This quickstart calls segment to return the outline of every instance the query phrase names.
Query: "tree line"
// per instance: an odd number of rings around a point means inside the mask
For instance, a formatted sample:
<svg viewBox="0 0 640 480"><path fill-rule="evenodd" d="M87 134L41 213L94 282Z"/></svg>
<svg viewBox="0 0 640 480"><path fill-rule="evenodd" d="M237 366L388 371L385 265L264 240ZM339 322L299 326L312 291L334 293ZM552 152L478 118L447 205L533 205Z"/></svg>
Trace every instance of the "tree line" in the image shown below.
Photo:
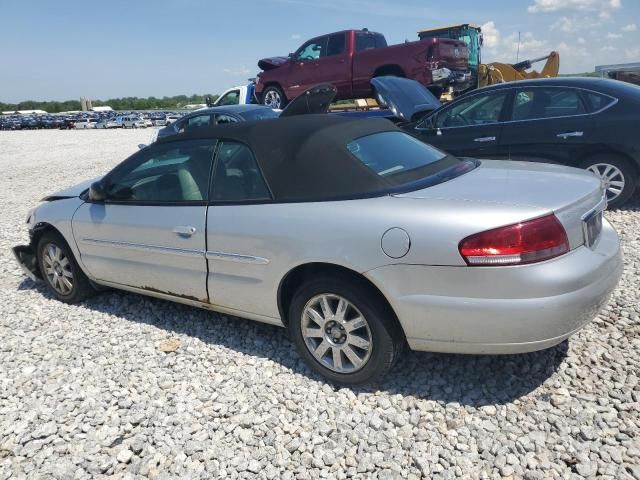
<svg viewBox="0 0 640 480"><path fill-rule="evenodd" d="M116 98L104 100L92 100L92 107L108 105L115 110L151 110L155 109L162 110L181 108L187 105L205 103L205 97L210 95L214 101L219 95L203 94L205 95L195 94L190 96L184 95L157 97L152 96L144 98L136 97L132 97ZM80 100L52 101L37 101L30 100L17 103L6 103L0 102L0 111L35 110L42 110L52 113L81 110L81 105Z"/></svg>

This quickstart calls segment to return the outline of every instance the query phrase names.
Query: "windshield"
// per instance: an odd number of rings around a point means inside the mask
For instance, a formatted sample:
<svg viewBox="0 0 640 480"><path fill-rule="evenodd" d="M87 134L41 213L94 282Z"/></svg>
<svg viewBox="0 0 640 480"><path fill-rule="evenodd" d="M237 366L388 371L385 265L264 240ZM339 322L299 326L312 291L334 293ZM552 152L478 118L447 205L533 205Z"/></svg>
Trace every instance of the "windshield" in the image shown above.
<svg viewBox="0 0 640 480"><path fill-rule="evenodd" d="M389 131L369 135L355 139L347 144L347 149L368 168L395 187L417 182L426 182L430 184L440 183L461 174L465 173L475 167L475 163L465 160L460 160L414 138L403 132Z"/></svg>

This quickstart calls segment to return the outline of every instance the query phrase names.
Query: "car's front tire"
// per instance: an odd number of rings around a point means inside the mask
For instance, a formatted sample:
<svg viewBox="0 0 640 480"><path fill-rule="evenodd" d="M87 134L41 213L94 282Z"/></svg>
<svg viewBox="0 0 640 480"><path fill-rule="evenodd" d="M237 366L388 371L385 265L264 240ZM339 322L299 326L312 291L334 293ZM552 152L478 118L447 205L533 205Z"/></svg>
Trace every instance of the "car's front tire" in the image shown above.
<svg viewBox="0 0 640 480"><path fill-rule="evenodd" d="M299 353L311 368L333 383L353 386L378 381L392 368L404 348L405 339L392 311L379 295L363 284L339 276L316 278L301 285L294 295L289 312L289 331Z"/></svg>
<svg viewBox="0 0 640 480"><path fill-rule="evenodd" d="M280 87L273 85L266 87L263 92L262 97L262 104L271 108L276 109L281 109L285 107L288 102L284 93Z"/></svg>
<svg viewBox="0 0 640 480"><path fill-rule="evenodd" d="M37 253L38 265L42 276L48 288L58 300L71 304L80 302L95 292L89 280L79 266L69 246L62 236L56 232L47 232L40 239L37 246Z"/></svg>
<svg viewBox="0 0 640 480"><path fill-rule="evenodd" d="M635 192L638 179L638 174L636 169L625 158L612 154L599 154L591 157L581 164L582 167L598 176L605 184L609 206L612 208L617 208L623 205L632 198Z"/></svg>

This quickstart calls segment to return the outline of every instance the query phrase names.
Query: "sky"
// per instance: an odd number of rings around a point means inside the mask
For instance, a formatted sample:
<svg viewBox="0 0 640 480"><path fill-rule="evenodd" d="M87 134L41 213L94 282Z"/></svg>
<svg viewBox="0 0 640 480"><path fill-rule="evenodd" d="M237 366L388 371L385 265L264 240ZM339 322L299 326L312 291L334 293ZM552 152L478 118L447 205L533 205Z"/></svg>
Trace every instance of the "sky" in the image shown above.
<svg viewBox="0 0 640 480"><path fill-rule="evenodd" d="M593 71L596 64L640 62L640 0L457 0L453 2L429 0L139 0L80 1L75 0L0 0L0 102L77 99L81 96L97 99L131 96L141 97L201 93L220 93L227 88L244 83L258 72L257 62L260 58L288 54L308 38L338 30L365 27L385 34L390 44L417 39L417 29L466 22L482 25L484 34L484 61L514 62L520 33L520 59L542 56L555 49L561 53L561 73Z"/></svg>

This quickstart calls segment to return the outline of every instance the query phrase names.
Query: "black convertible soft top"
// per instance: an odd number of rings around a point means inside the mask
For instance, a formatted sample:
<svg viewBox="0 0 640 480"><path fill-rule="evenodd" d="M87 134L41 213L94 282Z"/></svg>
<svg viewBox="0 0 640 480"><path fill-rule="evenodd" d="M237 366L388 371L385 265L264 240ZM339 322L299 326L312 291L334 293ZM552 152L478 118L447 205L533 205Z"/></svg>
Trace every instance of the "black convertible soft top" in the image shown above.
<svg viewBox="0 0 640 480"><path fill-rule="evenodd" d="M401 131L386 119L351 119L335 115L315 114L221 125L185 133L158 140L158 144L193 139L204 139L233 140L247 144L253 151L276 201L311 201L367 197L379 195L389 191L394 185L367 167L347 150L347 144L357 138L380 132Z"/></svg>

